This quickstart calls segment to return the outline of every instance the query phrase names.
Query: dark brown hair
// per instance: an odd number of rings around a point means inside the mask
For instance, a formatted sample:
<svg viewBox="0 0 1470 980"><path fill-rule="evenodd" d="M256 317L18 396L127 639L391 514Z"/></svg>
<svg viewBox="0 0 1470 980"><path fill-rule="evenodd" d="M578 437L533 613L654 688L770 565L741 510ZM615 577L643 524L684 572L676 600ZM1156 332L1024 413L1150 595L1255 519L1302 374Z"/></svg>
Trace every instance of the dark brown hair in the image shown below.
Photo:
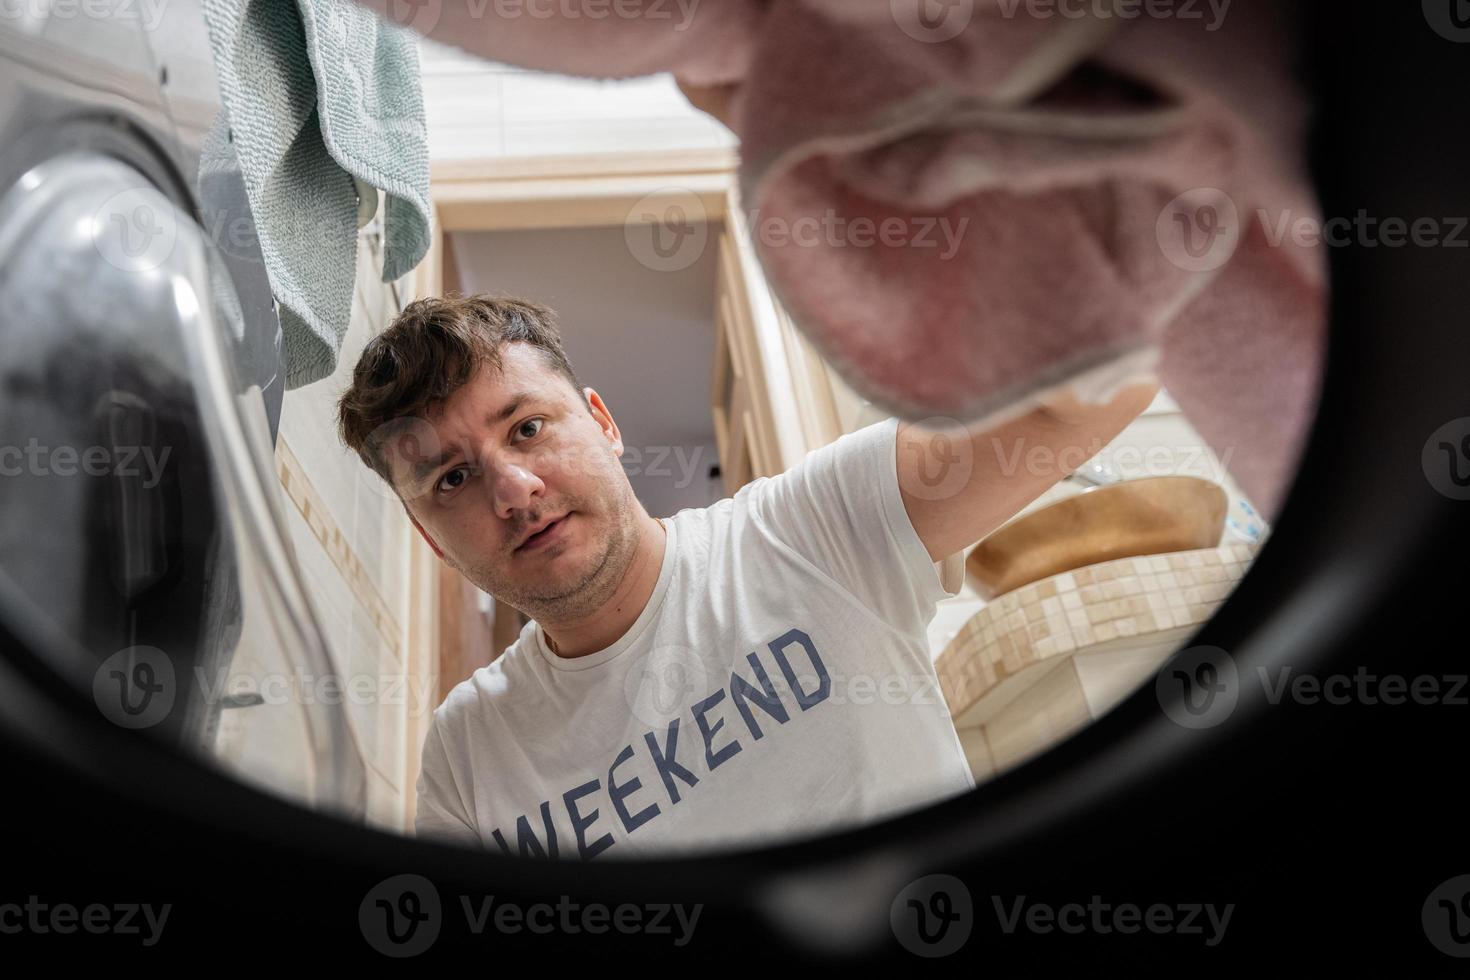
<svg viewBox="0 0 1470 980"><path fill-rule="evenodd" d="M392 476L379 451L383 426L401 419L425 418L473 378L481 366L488 364L498 371L502 368L501 349L506 343L523 342L539 350L550 368L563 376L582 399L582 386L564 353L554 311L527 301L481 294L422 299L409 304L386 330L367 344L354 370L351 384L338 401L339 438L392 487Z"/></svg>

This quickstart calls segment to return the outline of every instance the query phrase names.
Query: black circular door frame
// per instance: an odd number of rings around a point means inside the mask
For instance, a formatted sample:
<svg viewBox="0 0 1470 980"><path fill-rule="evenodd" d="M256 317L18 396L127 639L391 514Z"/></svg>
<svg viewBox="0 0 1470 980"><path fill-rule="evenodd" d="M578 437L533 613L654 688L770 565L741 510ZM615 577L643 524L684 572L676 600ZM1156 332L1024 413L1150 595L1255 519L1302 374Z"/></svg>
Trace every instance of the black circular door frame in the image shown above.
<svg viewBox="0 0 1470 980"><path fill-rule="evenodd" d="M971 890L978 923L996 895L1238 901L1246 941L1296 938L1324 957L1341 948L1361 961L1384 944L1403 945L1399 960L1448 965L1419 932L1418 904L1440 880L1470 871L1462 834L1452 840L1451 782L1441 757L1463 741L1463 714L1271 705L1259 685L1246 684L1227 723L1195 730L1171 722L1148 687L1072 738L964 796L917 813L807 843L686 861L544 863L477 854L350 825L265 797L142 738L121 738L86 704L48 681L27 656L0 661L0 715L14 746L12 778L35 793L36 807L7 817L12 833L77 847L102 832L129 845L90 849L84 866L18 862L15 881L174 897L181 940L228 944L243 914L259 930L307 928L327 961L370 950L358 925L358 908L374 885L393 875L416 873L434 884L451 923L460 898L493 895L510 902L702 903L696 938L683 950L657 935L477 935L446 927L432 951L473 949L491 957L515 949L601 956L613 945L639 956L663 952L755 957L885 953L906 957L889 928L889 907L903 885L931 872L956 876ZM1243 674L1286 664L1298 671L1436 673L1463 662L1463 646L1430 645L1431 630L1455 624L1467 579L1458 554L1470 506L1436 491L1421 461L1424 444L1441 425L1470 415L1466 319L1470 250L1372 247L1359 243L1331 250L1331 338L1319 412L1295 483L1270 537L1245 579L1189 644L1225 650ZM1465 94L1470 48L1435 34L1417 3L1391 10L1311 3L1304 28L1317 102L1313 168L1326 215L1470 216ZM1100 957L1145 958L1157 947L1182 956L1201 947L1179 935L1130 944L1118 937L1000 936L991 925L969 948L978 963L1097 962ZM0 624L7 649L47 642ZM1385 818L1368 806L1403 798L1399 813Z"/></svg>

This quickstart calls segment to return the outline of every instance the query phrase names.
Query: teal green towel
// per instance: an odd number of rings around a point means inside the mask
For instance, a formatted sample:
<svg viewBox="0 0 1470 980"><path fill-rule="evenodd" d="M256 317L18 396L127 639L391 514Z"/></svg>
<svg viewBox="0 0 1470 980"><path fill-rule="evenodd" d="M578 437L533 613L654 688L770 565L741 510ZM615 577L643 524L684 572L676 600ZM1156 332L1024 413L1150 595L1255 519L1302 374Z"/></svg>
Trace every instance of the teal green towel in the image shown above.
<svg viewBox="0 0 1470 980"><path fill-rule="evenodd" d="M385 22L350 0L203 0L228 125L257 226L261 248L282 321L287 390L331 375L350 319L356 271L358 232L356 178L385 192L383 282L394 281L413 269L428 251L431 231L428 152L416 34Z"/></svg>

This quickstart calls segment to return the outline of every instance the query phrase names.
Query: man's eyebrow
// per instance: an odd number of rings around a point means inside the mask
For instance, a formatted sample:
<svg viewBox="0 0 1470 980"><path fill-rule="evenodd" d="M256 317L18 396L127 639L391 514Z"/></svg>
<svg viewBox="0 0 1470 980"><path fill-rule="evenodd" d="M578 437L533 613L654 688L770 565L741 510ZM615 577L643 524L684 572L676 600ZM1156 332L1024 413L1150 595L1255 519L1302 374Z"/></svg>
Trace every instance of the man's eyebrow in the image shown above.
<svg viewBox="0 0 1470 980"><path fill-rule="evenodd" d="M420 481L456 456L458 450L449 450L414 465L411 476L415 482ZM510 402L500 409L486 417L488 424L493 426L502 422L514 414L525 401L533 397L533 393L521 391L514 394Z"/></svg>
<svg viewBox="0 0 1470 980"><path fill-rule="evenodd" d="M492 414L487 420L492 425L502 422L516 412L523 402L532 398L534 393L524 391L520 391L515 394L510 402L497 412Z"/></svg>

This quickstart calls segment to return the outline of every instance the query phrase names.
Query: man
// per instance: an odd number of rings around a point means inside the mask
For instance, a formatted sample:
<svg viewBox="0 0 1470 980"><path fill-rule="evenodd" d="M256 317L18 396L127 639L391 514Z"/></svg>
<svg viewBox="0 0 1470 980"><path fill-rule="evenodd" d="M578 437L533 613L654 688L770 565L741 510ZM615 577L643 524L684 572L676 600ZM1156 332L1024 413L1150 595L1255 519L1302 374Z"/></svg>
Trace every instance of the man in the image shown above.
<svg viewBox="0 0 1470 980"><path fill-rule="evenodd" d="M889 420L843 436L777 477L758 479L711 506L653 519L638 502L620 464L624 438L603 398L571 370L551 312L528 302L480 296L417 301L365 349L338 407L341 438L396 490L411 520L436 554L478 587L532 618L502 656L454 688L432 717L418 781L417 833L518 855L577 859L749 846L863 824L966 791L974 784L933 670L926 632L938 601L949 596L934 566L989 533L1115 437L1154 397L1154 386L1135 386L1099 409L1063 400L986 433L924 431ZM1040 448L1067 466L1036 465Z"/></svg>

